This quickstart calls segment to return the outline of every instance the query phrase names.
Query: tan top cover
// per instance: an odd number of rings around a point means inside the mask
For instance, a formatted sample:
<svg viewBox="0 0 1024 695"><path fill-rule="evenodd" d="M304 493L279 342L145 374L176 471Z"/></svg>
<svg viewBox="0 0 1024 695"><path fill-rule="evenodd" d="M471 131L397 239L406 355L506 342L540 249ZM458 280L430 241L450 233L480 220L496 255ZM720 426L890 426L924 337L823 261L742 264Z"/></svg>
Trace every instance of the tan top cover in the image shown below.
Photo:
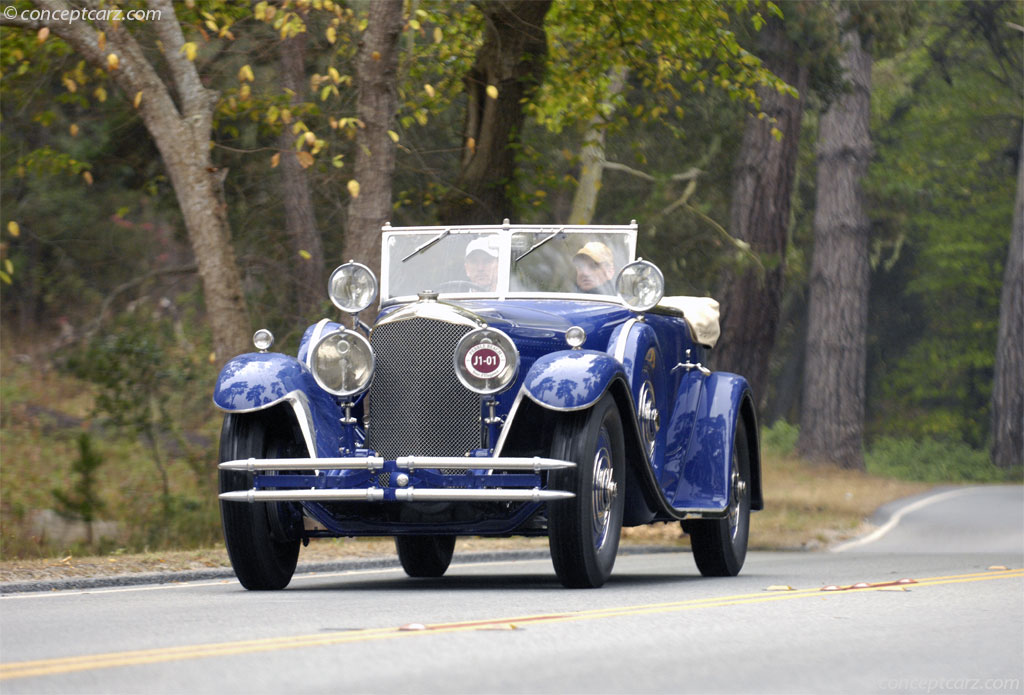
<svg viewBox="0 0 1024 695"><path fill-rule="evenodd" d="M720 310L719 302L709 297L681 296L662 297L658 306L665 307L682 312L690 327L691 333L695 341L702 345L713 348L720 336L720 326L719 322Z"/></svg>

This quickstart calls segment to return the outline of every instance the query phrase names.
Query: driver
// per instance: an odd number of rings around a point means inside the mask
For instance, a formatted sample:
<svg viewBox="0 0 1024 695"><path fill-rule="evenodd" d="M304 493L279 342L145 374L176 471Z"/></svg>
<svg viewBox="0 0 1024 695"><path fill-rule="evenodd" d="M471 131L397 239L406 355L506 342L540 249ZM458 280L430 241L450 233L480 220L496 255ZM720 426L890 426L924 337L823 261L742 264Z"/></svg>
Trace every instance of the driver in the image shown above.
<svg viewBox="0 0 1024 695"><path fill-rule="evenodd" d="M491 291L496 290L498 269L498 253L497 238L493 235L476 238L467 245L465 254L464 267L468 280L483 291Z"/></svg>
<svg viewBox="0 0 1024 695"><path fill-rule="evenodd" d="M581 293L614 295L615 291L612 282L614 274L614 263L612 251L604 244L600 242L592 241L583 246L574 256L573 261L576 271L576 286Z"/></svg>

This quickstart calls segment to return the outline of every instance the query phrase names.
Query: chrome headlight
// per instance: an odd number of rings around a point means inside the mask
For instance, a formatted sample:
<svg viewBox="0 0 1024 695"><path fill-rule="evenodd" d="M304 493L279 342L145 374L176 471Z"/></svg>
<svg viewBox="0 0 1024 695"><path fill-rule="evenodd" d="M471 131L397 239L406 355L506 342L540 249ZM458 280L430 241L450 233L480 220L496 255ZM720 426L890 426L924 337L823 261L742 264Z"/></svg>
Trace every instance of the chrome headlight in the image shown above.
<svg viewBox="0 0 1024 695"><path fill-rule="evenodd" d="M369 342L361 335L352 331L343 329L329 334L320 339L312 349L310 363L315 382L326 391L336 396L349 397L360 393L367 389L372 378L375 366L375 357Z"/></svg>
<svg viewBox="0 0 1024 695"><path fill-rule="evenodd" d="M638 260L623 267L618 276L615 284L618 295L629 308L635 311L646 311L657 305L664 295L664 278L660 270L652 263L642 260Z"/></svg>
<svg viewBox="0 0 1024 695"><path fill-rule="evenodd" d="M328 284L328 294L333 304L344 312L351 314L357 314L371 305L377 295L378 283L372 271L365 265L351 261L336 268L331 275Z"/></svg>
<svg viewBox="0 0 1024 695"><path fill-rule="evenodd" d="M454 359L456 375L461 383L470 390L481 395L489 395L499 393L509 387L514 381L518 373L519 363L518 351L509 336L499 330L485 327L471 331L462 337L456 347Z"/></svg>

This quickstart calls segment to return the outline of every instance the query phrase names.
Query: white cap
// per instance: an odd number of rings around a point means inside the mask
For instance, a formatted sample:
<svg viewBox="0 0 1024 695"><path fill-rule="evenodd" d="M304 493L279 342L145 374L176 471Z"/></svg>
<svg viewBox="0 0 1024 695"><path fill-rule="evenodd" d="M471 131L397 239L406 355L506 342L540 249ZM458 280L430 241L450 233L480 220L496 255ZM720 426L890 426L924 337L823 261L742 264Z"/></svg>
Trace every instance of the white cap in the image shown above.
<svg viewBox="0 0 1024 695"><path fill-rule="evenodd" d="M497 235L493 235L482 236L473 240L467 245L465 255L467 258L473 253L478 251L486 254L494 258L498 258L498 252Z"/></svg>

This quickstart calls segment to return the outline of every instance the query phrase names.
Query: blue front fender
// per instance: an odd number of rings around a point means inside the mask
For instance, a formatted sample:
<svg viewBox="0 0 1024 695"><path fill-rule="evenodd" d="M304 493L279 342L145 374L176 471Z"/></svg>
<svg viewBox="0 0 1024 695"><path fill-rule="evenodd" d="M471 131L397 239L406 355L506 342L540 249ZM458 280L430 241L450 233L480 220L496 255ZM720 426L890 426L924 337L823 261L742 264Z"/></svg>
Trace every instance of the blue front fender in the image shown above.
<svg viewBox="0 0 1024 695"><path fill-rule="evenodd" d="M335 456L341 439L341 408L332 397L318 386L308 368L294 357L278 353L247 353L234 358L223 367L218 377L213 396L214 404L227 413L247 413L263 411L285 403L291 408L304 439L310 456Z"/></svg>
<svg viewBox="0 0 1024 695"><path fill-rule="evenodd" d="M528 397L542 407L553 410L572 411L589 408L599 400L615 377L626 378L622 365L607 353L590 350L566 350L544 355L534 363L525 377L522 389Z"/></svg>

